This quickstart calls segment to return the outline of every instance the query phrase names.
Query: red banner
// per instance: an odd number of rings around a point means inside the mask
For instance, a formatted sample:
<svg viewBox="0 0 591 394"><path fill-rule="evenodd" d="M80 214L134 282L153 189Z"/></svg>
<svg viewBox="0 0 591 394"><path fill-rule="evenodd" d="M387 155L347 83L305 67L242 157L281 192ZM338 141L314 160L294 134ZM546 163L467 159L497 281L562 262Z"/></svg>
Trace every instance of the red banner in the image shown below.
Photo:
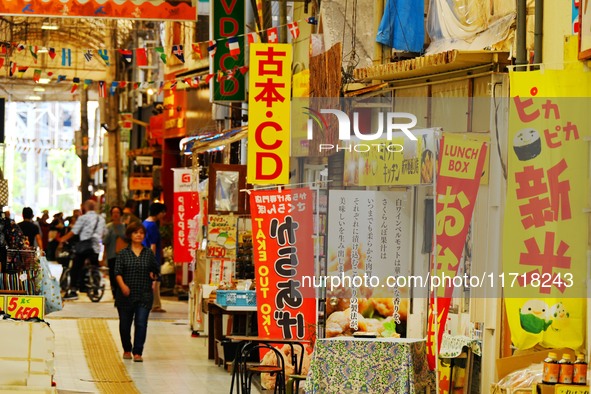
<svg viewBox="0 0 591 394"><path fill-rule="evenodd" d="M487 147L486 143L448 135L441 139L436 182L436 255L435 261L437 265L432 264L431 271L432 297L430 301L427 336L427 348L429 365L434 370L436 357L435 344L434 300L433 296L437 296L437 325L438 345L440 345L443 334L452 296L454 290L453 283L458 283L452 280L457 274L473 211L485 162Z"/></svg>
<svg viewBox="0 0 591 394"><path fill-rule="evenodd" d="M193 261L198 245L198 239L200 228L200 221L198 220L199 208L199 197L197 191L192 191L193 179L192 169L188 168L174 168L174 204L173 217L174 261L178 263L189 263Z"/></svg>
<svg viewBox="0 0 591 394"><path fill-rule="evenodd" d="M173 20L182 20L197 21L197 8L191 5L191 2L173 1L162 0L157 2L145 0L141 1L87 0L88 1L78 0L2 0L0 4L0 14L6 15L35 16L82 17L134 19Z"/></svg>
<svg viewBox="0 0 591 394"><path fill-rule="evenodd" d="M316 323L316 302L313 288L301 288L302 276L314 276L313 207L313 192L309 189L295 189L291 190L251 191L250 202L253 232L255 272L258 319L258 332L261 337L288 339L304 339L310 335Z"/></svg>

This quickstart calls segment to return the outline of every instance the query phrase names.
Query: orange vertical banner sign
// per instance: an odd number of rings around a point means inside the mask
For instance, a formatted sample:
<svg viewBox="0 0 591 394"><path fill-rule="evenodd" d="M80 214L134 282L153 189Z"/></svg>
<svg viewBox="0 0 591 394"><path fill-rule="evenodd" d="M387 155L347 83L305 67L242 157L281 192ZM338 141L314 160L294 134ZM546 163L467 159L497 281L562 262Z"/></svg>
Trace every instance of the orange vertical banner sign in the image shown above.
<svg viewBox="0 0 591 394"><path fill-rule="evenodd" d="M259 336L278 339L303 339L309 336L316 322L316 303L314 289L301 287L303 276L313 277L314 273L313 210L313 193L310 189L251 191L250 199L253 233L258 329Z"/></svg>
<svg viewBox="0 0 591 394"><path fill-rule="evenodd" d="M447 135L441 139L436 188L436 232L435 257L436 268L432 262L431 273L432 294L430 301L427 336L427 349L429 365L434 370L436 355L439 349L435 349L435 335L439 338L437 342L440 346L454 289L452 280L458 271L460 260L469 228L484 167L487 147L485 142ZM437 331L435 331L434 312L437 317ZM437 297L437 311L435 311L435 303L433 297Z"/></svg>

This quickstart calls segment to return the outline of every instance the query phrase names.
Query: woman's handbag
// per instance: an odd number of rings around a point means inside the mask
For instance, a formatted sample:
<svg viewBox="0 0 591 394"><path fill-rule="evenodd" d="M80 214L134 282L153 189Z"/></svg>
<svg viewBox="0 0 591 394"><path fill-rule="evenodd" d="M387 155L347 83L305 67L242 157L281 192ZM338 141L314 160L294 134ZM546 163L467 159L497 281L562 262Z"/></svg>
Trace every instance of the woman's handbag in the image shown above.
<svg viewBox="0 0 591 394"><path fill-rule="evenodd" d="M60 290L59 280L51 274L48 261L45 256L40 256L40 263L42 271L41 294L45 299L45 315L53 312L62 310L63 305Z"/></svg>
<svg viewBox="0 0 591 394"><path fill-rule="evenodd" d="M117 237L116 240L115 252L117 253L128 246L128 242L124 239L120 237Z"/></svg>

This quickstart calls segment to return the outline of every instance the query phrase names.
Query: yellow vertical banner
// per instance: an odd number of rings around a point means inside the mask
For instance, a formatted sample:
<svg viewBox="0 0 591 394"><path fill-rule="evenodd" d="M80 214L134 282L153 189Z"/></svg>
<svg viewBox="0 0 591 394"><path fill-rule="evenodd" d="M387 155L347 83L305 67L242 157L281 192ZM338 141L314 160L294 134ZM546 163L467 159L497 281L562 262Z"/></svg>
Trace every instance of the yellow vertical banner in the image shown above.
<svg viewBox="0 0 591 394"><path fill-rule="evenodd" d="M580 348L584 343L587 268L588 216L582 213L588 202L589 162L589 97L591 82L591 74L578 71L545 70L532 72L511 72L510 77L511 95L508 137L508 171L503 246L503 283L508 319L513 345L521 350L535 346Z"/></svg>
<svg viewBox="0 0 591 394"><path fill-rule="evenodd" d="M250 47L250 57L249 70L250 74L249 89L248 163L247 172L247 182L253 184L287 184L289 180L290 132L290 119L291 69L292 49L290 44L275 44L253 43Z"/></svg>

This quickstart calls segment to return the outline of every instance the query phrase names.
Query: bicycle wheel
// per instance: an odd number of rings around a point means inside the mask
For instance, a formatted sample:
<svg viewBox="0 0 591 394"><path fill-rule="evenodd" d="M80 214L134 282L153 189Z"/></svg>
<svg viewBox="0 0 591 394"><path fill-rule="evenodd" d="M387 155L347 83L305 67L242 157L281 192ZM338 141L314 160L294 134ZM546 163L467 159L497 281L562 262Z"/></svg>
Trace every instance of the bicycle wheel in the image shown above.
<svg viewBox="0 0 591 394"><path fill-rule="evenodd" d="M69 267L63 271L61 276L60 279L60 287L62 291L67 291L70 289L71 279L71 268Z"/></svg>
<svg viewBox="0 0 591 394"><path fill-rule="evenodd" d="M105 286L102 282L102 275L98 268L93 267L88 274L87 294L92 302L99 302L102 298L104 294Z"/></svg>

